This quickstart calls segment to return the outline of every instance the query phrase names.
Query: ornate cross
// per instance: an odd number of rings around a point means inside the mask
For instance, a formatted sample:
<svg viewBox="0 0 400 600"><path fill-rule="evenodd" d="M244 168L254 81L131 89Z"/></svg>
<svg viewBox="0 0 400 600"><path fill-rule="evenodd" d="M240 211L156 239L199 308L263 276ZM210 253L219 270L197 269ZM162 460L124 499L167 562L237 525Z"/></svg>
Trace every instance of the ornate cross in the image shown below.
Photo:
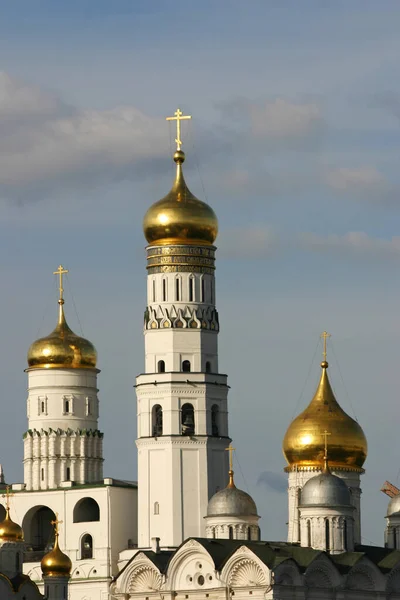
<svg viewBox="0 0 400 600"><path fill-rule="evenodd" d="M177 136L175 140L175 141L177 145L177 151L181 150L182 140L181 142L180 136L181 132L180 121L183 120L187 120L192 118L192 116L184 116L181 110L179 108L175 111L174 115L176 116L166 117L166 121L171 121L176 120L177 126Z"/></svg>
<svg viewBox="0 0 400 600"><path fill-rule="evenodd" d="M325 331L320 336L323 340L323 356L325 361L326 361L327 353L327 339L332 335Z"/></svg>
<svg viewBox="0 0 400 600"><path fill-rule="evenodd" d="M10 507L10 498L15 495L11 492L11 488L8 484L6 487L6 493L1 496L6 499L6 507L9 511Z"/></svg>
<svg viewBox="0 0 400 600"><path fill-rule="evenodd" d="M232 445L229 445L229 447L225 449L225 450L229 452L229 468L231 472L233 469L233 453L235 449L235 448L232 447Z"/></svg>
<svg viewBox="0 0 400 600"><path fill-rule="evenodd" d="M328 436L332 435L331 433L326 430L321 434L324 438L324 442L325 454L324 459L327 460L328 456Z"/></svg>
<svg viewBox="0 0 400 600"><path fill-rule="evenodd" d="M58 513L54 513L56 514L56 519L51 521L51 525L53 525L56 536L57 535L59 534L59 525L63 523L63 521L59 520L58 517Z"/></svg>
<svg viewBox="0 0 400 600"><path fill-rule="evenodd" d="M54 275L58 275L59 277L59 291L60 295L59 300L62 301L63 299L63 290L64 292L63 285L63 275L68 273L69 271L66 269L61 265L60 265L57 270L58 271L53 272Z"/></svg>

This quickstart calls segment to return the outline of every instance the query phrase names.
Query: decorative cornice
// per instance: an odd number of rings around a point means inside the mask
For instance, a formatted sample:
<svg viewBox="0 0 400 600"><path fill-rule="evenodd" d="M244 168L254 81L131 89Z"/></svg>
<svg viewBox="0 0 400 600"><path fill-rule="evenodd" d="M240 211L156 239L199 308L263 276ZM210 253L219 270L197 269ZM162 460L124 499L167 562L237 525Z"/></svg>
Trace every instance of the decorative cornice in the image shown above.
<svg viewBox="0 0 400 600"><path fill-rule="evenodd" d="M213 274L215 269L215 247L211 246L172 245L172 246L147 247L147 269L149 274L160 273L189 272Z"/></svg>
<svg viewBox="0 0 400 600"><path fill-rule="evenodd" d="M28 437L39 436L37 437L52 435L59 436L63 436L70 437L76 435L89 437L93 437L102 439L104 437L104 433L103 433L98 430L93 430L81 429L73 430L69 428L67 430L63 430L59 427L57 430L50 428L46 430L42 428L41 430L34 429L30 429L26 431L23 435L23 439Z"/></svg>
<svg viewBox="0 0 400 600"><path fill-rule="evenodd" d="M291 465L284 468L284 471L287 473L306 472L319 473L323 470L321 466L305 466ZM344 472L352 472L361 474L365 474L365 469L354 466L347 466L349 467L332 465L330 470L333 472L339 471Z"/></svg>
<svg viewBox="0 0 400 600"><path fill-rule="evenodd" d="M176 328L174 329L204 329L219 332L219 319L217 310L209 306L203 308L201 307L194 308L188 305L177 307L171 305L168 307L162 305L152 306L147 307L144 313L144 330Z"/></svg>

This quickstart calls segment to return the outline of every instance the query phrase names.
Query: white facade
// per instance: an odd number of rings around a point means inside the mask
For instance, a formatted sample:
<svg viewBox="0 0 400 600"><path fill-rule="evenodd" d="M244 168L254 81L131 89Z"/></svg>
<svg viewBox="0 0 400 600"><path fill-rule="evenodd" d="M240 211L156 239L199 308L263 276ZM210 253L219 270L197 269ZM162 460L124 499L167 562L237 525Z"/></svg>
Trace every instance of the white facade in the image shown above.
<svg viewBox="0 0 400 600"><path fill-rule="evenodd" d="M300 522L299 501L301 490L307 481L322 471L322 466L321 469L299 470L290 470L288 478L288 542L300 542ZM353 514L354 528L354 540L355 544L361 544L361 512L360 501L361 497L360 478L361 473L354 471L336 470L332 466L331 473L343 479L349 488L351 497L351 502L355 509Z"/></svg>
<svg viewBox="0 0 400 600"><path fill-rule="evenodd" d="M99 403L97 395L97 369L54 368L54 369L28 368L28 393L27 406L28 430L24 436L24 481L27 490L52 489L59 487L62 482L71 481L81 484L99 481L103 478L102 433L98 431Z"/></svg>
<svg viewBox="0 0 400 600"><path fill-rule="evenodd" d="M11 518L23 527L27 550L23 567L24 572L43 589L43 585L40 562L53 540L53 529L50 522L58 513L58 519L63 522L60 532L60 546L72 561L71 579L69 585L69 600L108 600L109 581L118 573L117 563L120 550L134 546L137 539L137 491L134 485L105 478L103 482L95 485L73 486L63 489L44 491L26 491L17 489L23 486L14 485L11 510Z"/></svg>
<svg viewBox="0 0 400 600"><path fill-rule="evenodd" d="M162 547L176 547L189 536L205 536L205 517L210 496L227 484L228 458L225 450L228 446L227 377L218 373L218 356L217 339L219 326L215 303L215 280L213 274L191 272L188 265L188 272L153 272L150 266L147 285L148 303L145 315L145 373L137 377L136 386L138 414L138 447L139 511L139 548L149 548L152 538L159 537ZM205 249L191 246L169 246L167 251L184 254L214 252L215 248ZM148 249L149 260L158 251L162 254L166 248L153 246Z"/></svg>

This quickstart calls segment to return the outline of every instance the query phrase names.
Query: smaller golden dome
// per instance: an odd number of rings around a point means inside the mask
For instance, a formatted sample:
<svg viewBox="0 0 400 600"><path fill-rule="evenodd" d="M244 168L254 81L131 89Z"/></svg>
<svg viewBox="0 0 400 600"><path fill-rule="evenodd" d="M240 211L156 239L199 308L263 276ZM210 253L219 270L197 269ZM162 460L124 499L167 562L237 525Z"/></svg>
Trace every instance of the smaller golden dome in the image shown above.
<svg viewBox="0 0 400 600"><path fill-rule="evenodd" d="M154 245L179 244L197 244L210 245L214 244L218 231L218 223L216 215L211 207L194 196L188 188L185 181L182 170L182 164L186 158L183 151L179 149L174 153L174 160L177 166L176 179L170 192L162 199L151 206L144 217L143 228L145 236L149 244Z"/></svg>
<svg viewBox="0 0 400 600"><path fill-rule="evenodd" d="M46 369L57 368L82 368L91 369L96 368L97 356L96 350L92 343L86 339L75 334L69 327L66 321L63 308L64 300L60 297L59 304L59 317L57 325L53 332L48 335L33 342L29 349L27 358L29 368L42 368Z"/></svg>
<svg viewBox="0 0 400 600"><path fill-rule="evenodd" d="M342 469L361 472L367 456L367 442L361 426L344 411L337 402L330 384L327 372L328 364L325 359L321 364L322 371L319 384L312 400L305 410L292 421L286 432L283 443L283 452L289 466L286 470L296 469L300 470L321 469L325 453L324 442L324 432L329 432L329 464L332 469Z"/></svg>
<svg viewBox="0 0 400 600"><path fill-rule="evenodd" d="M10 508L7 506L5 519L0 523L0 541L23 541L24 537L22 527L16 523L11 520L10 515Z"/></svg>
<svg viewBox="0 0 400 600"><path fill-rule="evenodd" d="M56 531L55 538L54 548L41 559L41 568L43 577L70 577L72 567L72 563L69 557L60 550L58 539L59 535Z"/></svg>

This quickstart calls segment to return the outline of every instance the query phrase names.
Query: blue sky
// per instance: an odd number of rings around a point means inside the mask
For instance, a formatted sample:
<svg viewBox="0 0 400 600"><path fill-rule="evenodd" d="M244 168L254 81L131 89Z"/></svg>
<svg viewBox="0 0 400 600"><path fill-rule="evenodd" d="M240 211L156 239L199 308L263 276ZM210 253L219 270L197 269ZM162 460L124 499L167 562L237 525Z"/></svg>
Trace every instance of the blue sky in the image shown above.
<svg viewBox="0 0 400 600"><path fill-rule="evenodd" d="M400 88L398 73L400 5L386 0L325 3L221 0L217 2L17 1L0 3L0 264L2 276L0 366L3 398L0 455L8 480L22 481L22 434L26 427L26 353L31 341L54 328L57 305L53 271L62 262L70 271L66 288L66 310L71 327L80 332L72 295L86 336L94 342L99 352L101 415L100 427L105 431L106 476L136 478L134 377L143 369L142 317L145 304L145 255L141 221L148 206L168 192L173 175L171 156L173 133L164 119L179 106L194 117L184 132L185 174L192 191L212 204L220 220L217 266L217 298L221 324L219 365L230 381L230 427L244 479L238 470L238 483L254 495L260 512L264 539L285 539L287 515L285 492L257 482L261 473L272 472L277 488L285 488L281 442L290 420L310 401L319 377L319 333L325 329L332 333L330 376L340 404L362 424L370 444L363 482L363 534L366 542L382 543L386 497L378 491L385 478L399 484L398 441L399 410L397 372L400 327L398 317L400 242L399 196Z"/></svg>

